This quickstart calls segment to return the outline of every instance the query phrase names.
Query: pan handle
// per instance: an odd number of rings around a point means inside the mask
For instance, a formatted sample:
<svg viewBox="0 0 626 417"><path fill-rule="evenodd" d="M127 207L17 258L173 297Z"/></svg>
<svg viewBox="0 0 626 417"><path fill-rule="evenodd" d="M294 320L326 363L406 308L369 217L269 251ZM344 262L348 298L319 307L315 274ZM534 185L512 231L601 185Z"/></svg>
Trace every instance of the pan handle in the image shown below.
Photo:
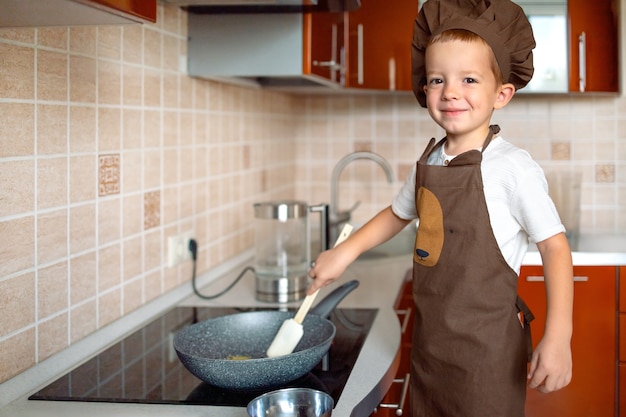
<svg viewBox="0 0 626 417"><path fill-rule="evenodd" d="M331 292L314 307L310 311L310 313L315 314L324 318L328 318L337 305L353 290L359 286L359 280L351 280Z"/></svg>

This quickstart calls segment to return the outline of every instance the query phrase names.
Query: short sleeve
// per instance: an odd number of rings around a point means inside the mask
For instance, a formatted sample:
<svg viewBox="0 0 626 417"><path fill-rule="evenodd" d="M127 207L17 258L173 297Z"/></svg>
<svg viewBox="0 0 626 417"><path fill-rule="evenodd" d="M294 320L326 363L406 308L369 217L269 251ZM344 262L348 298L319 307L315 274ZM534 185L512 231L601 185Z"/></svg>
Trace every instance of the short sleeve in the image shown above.
<svg viewBox="0 0 626 417"><path fill-rule="evenodd" d="M412 170L408 175L402 188L394 197L392 201L392 210L395 215L406 220L411 220L417 218L417 213L415 205L415 185L417 164L414 164Z"/></svg>

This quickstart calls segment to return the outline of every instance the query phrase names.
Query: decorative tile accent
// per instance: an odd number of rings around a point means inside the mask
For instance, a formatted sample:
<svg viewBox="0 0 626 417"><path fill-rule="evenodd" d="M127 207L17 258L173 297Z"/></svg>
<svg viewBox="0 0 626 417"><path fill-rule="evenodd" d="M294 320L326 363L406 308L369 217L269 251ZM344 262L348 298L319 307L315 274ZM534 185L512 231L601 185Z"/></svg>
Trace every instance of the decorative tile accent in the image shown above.
<svg viewBox="0 0 626 417"><path fill-rule="evenodd" d="M99 172L98 185L99 195L103 196L120 193L120 154L111 154L107 155L99 155Z"/></svg>
<svg viewBox="0 0 626 417"><path fill-rule="evenodd" d="M597 164L596 167L596 182L601 183L615 183L615 166L612 164Z"/></svg>
<svg viewBox="0 0 626 417"><path fill-rule="evenodd" d="M552 156L552 160L571 160L571 143L567 142L556 142L552 143L552 147L551 152Z"/></svg>
<svg viewBox="0 0 626 417"><path fill-rule="evenodd" d="M146 230L159 226L160 222L160 191L154 191L152 192L146 192L144 195L144 230Z"/></svg>

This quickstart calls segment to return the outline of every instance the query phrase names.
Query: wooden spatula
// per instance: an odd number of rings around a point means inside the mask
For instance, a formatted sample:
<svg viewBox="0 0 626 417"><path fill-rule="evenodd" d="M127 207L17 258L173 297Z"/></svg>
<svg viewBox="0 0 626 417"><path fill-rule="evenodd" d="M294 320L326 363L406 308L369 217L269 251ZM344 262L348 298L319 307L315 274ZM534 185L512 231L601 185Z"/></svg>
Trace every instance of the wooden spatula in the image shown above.
<svg viewBox="0 0 626 417"><path fill-rule="evenodd" d="M319 289L310 295L307 295L293 318L284 321L266 353L268 357L273 357L285 355L292 353L294 349L302 337L303 333L302 323L319 291ZM350 234L353 228L350 224L346 224L340 234L334 246L336 246L345 240Z"/></svg>

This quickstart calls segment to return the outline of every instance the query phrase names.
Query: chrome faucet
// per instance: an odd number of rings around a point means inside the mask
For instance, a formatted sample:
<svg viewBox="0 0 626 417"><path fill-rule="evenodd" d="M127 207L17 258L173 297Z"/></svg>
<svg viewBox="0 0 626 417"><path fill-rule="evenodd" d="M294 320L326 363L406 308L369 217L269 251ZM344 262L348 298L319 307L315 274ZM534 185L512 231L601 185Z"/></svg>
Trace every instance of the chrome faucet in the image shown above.
<svg viewBox="0 0 626 417"><path fill-rule="evenodd" d="M331 190L329 219L327 224L329 228L328 237L330 246L339 235L339 229L342 225L350 220L351 214L359 205L360 201L356 202L353 207L346 211L339 212L338 205L338 185L340 176L344 168L353 161L360 159L367 159L375 162L382 167L386 175L388 183L392 183L393 179L392 168L388 161L381 156L375 153L366 151L357 151L349 154L343 157L334 167L331 177Z"/></svg>

